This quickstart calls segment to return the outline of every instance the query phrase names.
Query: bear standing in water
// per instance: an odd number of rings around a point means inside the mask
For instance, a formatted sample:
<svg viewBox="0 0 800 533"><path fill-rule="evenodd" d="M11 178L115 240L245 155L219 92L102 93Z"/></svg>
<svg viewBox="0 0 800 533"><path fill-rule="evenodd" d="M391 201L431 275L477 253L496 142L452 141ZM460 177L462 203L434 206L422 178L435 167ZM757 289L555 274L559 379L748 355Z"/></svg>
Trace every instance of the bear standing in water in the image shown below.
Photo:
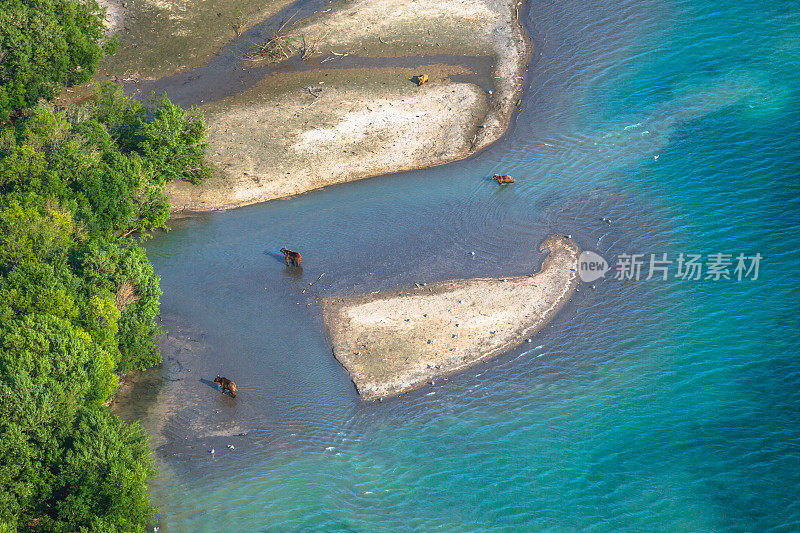
<svg viewBox="0 0 800 533"><path fill-rule="evenodd" d="M503 184L514 183L514 179L513 177L509 175L505 175L495 174L492 179L498 182L498 184Z"/></svg>
<svg viewBox="0 0 800 533"><path fill-rule="evenodd" d="M279 251L284 254L287 267L290 263L299 267L302 261L302 257L300 253L289 250L284 247Z"/></svg>
<svg viewBox="0 0 800 533"><path fill-rule="evenodd" d="M232 398L236 398L236 392L237 388L235 382L229 379L217 375L214 381L215 383L219 383L223 394L228 390Z"/></svg>

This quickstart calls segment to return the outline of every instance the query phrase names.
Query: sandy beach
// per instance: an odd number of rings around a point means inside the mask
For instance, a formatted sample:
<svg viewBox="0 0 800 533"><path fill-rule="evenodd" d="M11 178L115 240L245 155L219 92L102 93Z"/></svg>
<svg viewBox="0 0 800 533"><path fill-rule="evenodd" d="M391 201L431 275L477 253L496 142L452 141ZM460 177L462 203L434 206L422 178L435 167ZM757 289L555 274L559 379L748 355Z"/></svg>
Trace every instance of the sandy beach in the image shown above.
<svg viewBox="0 0 800 533"><path fill-rule="evenodd" d="M209 125L209 159L216 169L212 178L197 186L177 181L166 188L175 210L191 212L225 209L284 197L335 184L398 171L440 164L467 156L499 138L506 129L518 95L531 48L516 16L519 6L515 1L488 0L393 2L383 0L372 2L343 1L292 27L284 37L314 68L279 68L242 93L201 105ZM469 64L486 57L490 65L482 80ZM431 63L430 57L465 57L465 65ZM369 59L370 66L342 67L346 58L356 56ZM413 77L425 73L431 81L418 87ZM244 68L260 68L268 59L246 63ZM405 67L391 66L395 59L402 57Z"/></svg>
<svg viewBox="0 0 800 533"><path fill-rule="evenodd" d="M451 280L383 291L373 294L356 295L323 300L326 328L336 357L349 373L361 397L367 401L403 393L500 354L527 340L547 324L568 300L578 285L577 264L580 251L576 243L567 237L554 235L543 242L540 249L549 252L538 272L530 276L502 278Z"/></svg>

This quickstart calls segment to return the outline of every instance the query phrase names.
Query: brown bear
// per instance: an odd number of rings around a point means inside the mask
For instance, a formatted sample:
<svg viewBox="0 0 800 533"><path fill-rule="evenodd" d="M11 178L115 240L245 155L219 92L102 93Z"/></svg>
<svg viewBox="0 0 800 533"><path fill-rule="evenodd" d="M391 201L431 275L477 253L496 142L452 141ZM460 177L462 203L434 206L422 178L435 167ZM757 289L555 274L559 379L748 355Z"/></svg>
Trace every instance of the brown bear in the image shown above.
<svg viewBox="0 0 800 533"><path fill-rule="evenodd" d="M492 179L497 181L499 185L500 184L503 184L514 183L514 179L513 177L509 175L505 175L495 174Z"/></svg>
<svg viewBox="0 0 800 533"><path fill-rule="evenodd" d="M236 398L236 394L237 388L236 384L231 380L217 375L213 382L219 383L223 394L228 390L232 398Z"/></svg>
<svg viewBox="0 0 800 533"><path fill-rule="evenodd" d="M289 250L284 246L280 251L284 254L287 266L291 264L299 267L302 261L302 257L300 253Z"/></svg>

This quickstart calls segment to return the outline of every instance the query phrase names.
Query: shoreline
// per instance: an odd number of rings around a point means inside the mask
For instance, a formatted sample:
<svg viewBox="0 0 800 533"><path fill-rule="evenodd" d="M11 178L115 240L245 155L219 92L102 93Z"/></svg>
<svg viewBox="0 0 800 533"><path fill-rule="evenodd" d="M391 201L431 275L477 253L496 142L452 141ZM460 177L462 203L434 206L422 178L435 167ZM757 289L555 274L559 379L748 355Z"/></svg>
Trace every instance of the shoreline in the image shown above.
<svg viewBox="0 0 800 533"><path fill-rule="evenodd" d="M326 331L335 357L347 371L362 399L370 401L406 393L500 355L530 339L554 318L578 287L577 263L580 249L572 240L562 236L551 236L542 243L540 251L549 251L537 273L528 276L447 280L416 287L387 289L378 293L326 298L322 301Z"/></svg>
<svg viewBox="0 0 800 533"><path fill-rule="evenodd" d="M211 178L198 186L179 181L168 184L166 191L171 201L173 214L183 216L229 209L296 195L337 184L450 163L474 155L502 137L508 129L524 84L525 70L533 52L530 38L517 14L521 7L519 0L499 0L491 6L502 11L493 22L492 32L505 31L508 48L502 48L499 43L488 53L485 35L468 43L447 42L451 35L442 35L444 45L434 49L437 53L455 55L480 49L492 62L489 81L493 87L488 93L472 82L453 81L468 72L457 65L437 64L420 67L317 68L273 73L240 94L201 106L209 123L208 156L216 170ZM337 17L348 6L336 2L331 13L318 13L291 30L298 35L330 23L333 35L316 56L325 61L352 54L359 36L352 37L353 42L341 42ZM385 55L386 61L401 58L424 60L433 43L416 43L422 55ZM408 79L420 70L431 74L431 82L419 88ZM377 64L389 50L370 49L364 57ZM397 23L398 39L416 39L409 28ZM469 0L469 4L488 9L480 0ZM389 43L378 34L378 43Z"/></svg>

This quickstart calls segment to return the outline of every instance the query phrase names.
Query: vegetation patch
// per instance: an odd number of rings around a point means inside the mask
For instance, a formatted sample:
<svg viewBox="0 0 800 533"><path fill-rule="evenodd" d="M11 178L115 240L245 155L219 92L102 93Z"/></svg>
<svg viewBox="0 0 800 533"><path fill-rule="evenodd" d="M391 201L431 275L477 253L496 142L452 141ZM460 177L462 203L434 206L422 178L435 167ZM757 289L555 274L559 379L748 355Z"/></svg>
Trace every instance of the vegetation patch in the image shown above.
<svg viewBox="0 0 800 533"><path fill-rule="evenodd" d="M161 332L154 320L159 311L160 283L140 243L167 221L171 207L163 191L166 182L180 180L196 183L211 173L205 163L205 118L195 110L185 112L164 97L142 103L126 97L114 85L98 88L94 98L84 106L57 110L43 103L65 86L91 78L102 50L99 9L94 2L54 0L46 1L0 1L0 327L0 531L142 531L156 516L147 494L147 482L155 473L147 439L137 424L124 423L104 407L123 374L160 363L156 342Z"/></svg>
<svg viewBox="0 0 800 533"><path fill-rule="evenodd" d="M116 41L108 41L102 46L99 41L103 35L103 23L97 4L94 0L83 2L72 0L0 0L0 124L7 124L13 116L42 99L52 99L63 87L87 81L93 74L103 52L112 52Z"/></svg>

